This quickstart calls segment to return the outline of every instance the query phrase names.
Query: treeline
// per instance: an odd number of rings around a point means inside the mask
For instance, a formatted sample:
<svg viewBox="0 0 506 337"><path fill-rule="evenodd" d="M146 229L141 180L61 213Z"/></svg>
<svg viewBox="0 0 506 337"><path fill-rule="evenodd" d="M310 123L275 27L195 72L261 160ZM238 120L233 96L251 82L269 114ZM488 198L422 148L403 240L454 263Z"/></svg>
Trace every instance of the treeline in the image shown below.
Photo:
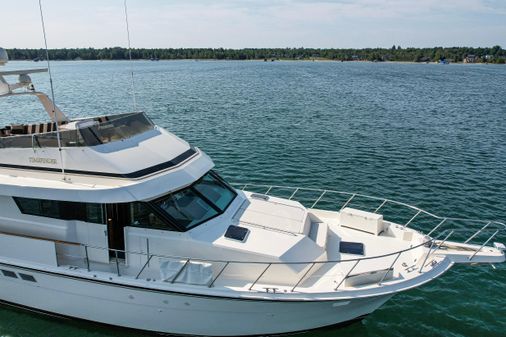
<svg viewBox="0 0 506 337"><path fill-rule="evenodd" d="M394 61L435 62L445 59L450 62L476 62L505 63L506 57L506 50L498 46L487 48L455 47L447 48L440 47L428 48L402 48L398 45L390 48L339 49L291 48L249 48L245 49L201 48L182 48L154 49L136 48L131 50L132 59L160 59L164 60L187 59L247 60L272 60L276 59L299 60L321 59L349 61ZM99 49L88 48L54 49L49 50L49 57L53 60L129 60L129 49L118 47ZM42 49L7 49L11 60L45 60L45 50Z"/></svg>

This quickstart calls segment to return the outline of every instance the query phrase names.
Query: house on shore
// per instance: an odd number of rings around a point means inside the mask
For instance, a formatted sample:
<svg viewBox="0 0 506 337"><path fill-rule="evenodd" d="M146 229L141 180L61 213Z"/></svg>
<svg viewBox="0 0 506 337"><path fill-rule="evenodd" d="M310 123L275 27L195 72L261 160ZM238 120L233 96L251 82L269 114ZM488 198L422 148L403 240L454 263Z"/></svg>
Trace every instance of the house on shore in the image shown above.
<svg viewBox="0 0 506 337"><path fill-rule="evenodd" d="M479 61L479 57L475 55L469 54L463 59L464 64L465 63L475 63Z"/></svg>

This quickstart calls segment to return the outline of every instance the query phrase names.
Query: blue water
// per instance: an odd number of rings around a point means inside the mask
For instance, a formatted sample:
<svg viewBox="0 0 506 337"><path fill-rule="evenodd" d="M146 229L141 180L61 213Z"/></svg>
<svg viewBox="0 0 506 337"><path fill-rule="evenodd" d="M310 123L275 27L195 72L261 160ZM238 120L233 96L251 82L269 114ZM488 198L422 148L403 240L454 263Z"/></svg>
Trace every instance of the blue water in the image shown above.
<svg viewBox="0 0 506 337"><path fill-rule="evenodd" d="M498 65L459 65L319 62L137 61L133 65L137 104L159 124L204 150L212 157L223 176L232 181L326 188L381 196L410 203L441 215L506 221L506 67ZM489 266L457 266L442 277L420 288L398 295L364 321L339 330L312 333L307 336L506 336L506 269L503 263L494 270ZM56 103L71 116L98 115L132 110L128 61L53 62ZM0 336L136 336L134 333L59 321L0 307ZM46 120L34 98L0 99L0 123ZM38 89L48 90L47 75L32 75ZM45 66L41 63L11 62L8 69ZM506 241L504 235L496 241Z"/></svg>

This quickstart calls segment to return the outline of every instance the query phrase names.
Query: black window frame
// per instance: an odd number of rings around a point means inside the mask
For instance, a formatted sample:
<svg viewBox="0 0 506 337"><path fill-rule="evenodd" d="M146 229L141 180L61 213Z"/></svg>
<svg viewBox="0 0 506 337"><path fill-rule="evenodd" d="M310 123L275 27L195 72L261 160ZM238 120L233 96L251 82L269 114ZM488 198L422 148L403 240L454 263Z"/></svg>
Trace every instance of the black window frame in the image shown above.
<svg viewBox="0 0 506 337"><path fill-rule="evenodd" d="M220 176L213 170L209 170L211 171L206 172L203 176L191 184L177 190L171 192L153 200L148 203L153 209L175 228L181 232L185 232L195 228L200 225L213 219L225 213L229 207L234 201L238 195L237 191ZM207 204L216 211L216 214L206 219L196 223L190 227L185 227L177 223L177 221L170 216L167 212L163 211L157 203L165 199L172 194L178 193L186 189L190 189L202 199ZM204 177L209 174L225 186L224 187L233 193L233 198L231 198L227 205L222 210L200 192L193 187L201 182Z"/></svg>

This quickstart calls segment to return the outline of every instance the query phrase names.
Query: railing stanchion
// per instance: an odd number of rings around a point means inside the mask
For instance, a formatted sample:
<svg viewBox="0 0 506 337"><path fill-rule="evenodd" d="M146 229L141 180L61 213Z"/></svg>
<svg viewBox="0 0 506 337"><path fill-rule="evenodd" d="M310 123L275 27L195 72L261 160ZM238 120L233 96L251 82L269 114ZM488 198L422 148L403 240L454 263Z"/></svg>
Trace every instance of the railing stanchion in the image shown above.
<svg viewBox="0 0 506 337"><path fill-rule="evenodd" d="M150 255L149 239L149 238L146 238L146 251L148 258L148 265L149 267Z"/></svg>
<svg viewBox="0 0 506 337"><path fill-rule="evenodd" d="M388 199L384 199L382 203L377 207L373 213L376 213L387 203Z"/></svg>
<svg viewBox="0 0 506 337"><path fill-rule="evenodd" d="M297 187L289 198L288 200L291 200L296 194L299 190L299 188Z"/></svg>
<svg viewBox="0 0 506 337"><path fill-rule="evenodd" d="M316 263L314 262L313 262L306 272L303 275L294 286L291 290L292 293L295 289L303 280L309 273L312 270Z"/></svg>
<svg viewBox="0 0 506 337"><path fill-rule="evenodd" d="M431 246L425 258L423 263L420 268L419 272L421 273L423 268L424 267L427 260L432 254L434 252L441 248L442 246L447 240L454 232L454 230L452 230L437 246L431 253L431 249L435 242Z"/></svg>
<svg viewBox="0 0 506 337"><path fill-rule="evenodd" d="M115 254L115 258L117 273L118 276L122 276L120 274L119 264L118 257L118 251L116 250L114 250Z"/></svg>
<svg viewBox="0 0 506 337"><path fill-rule="evenodd" d="M395 264L399 258L401 256L402 252L399 252L394 260L381 279L378 283L380 286L385 279L390 271L391 269L393 274L394 269L393 269Z"/></svg>
<svg viewBox="0 0 506 337"><path fill-rule="evenodd" d="M84 245L85 252L85 256L86 260L87 271L90 272L90 265L88 252L87 245Z"/></svg>
<svg viewBox="0 0 506 337"><path fill-rule="evenodd" d="M318 198L313 204L310 208L314 208L317 204L323 197L326 194L327 190L324 190Z"/></svg>
<svg viewBox="0 0 506 337"><path fill-rule="evenodd" d="M249 184L245 184L241 190L244 191Z"/></svg>
<svg viewBox="0 0 506 337"><path fill-rule="evenodd" d="M479 249L477 249L469 259L471 261L474 257L477 254L481 251L486 244L496 236L499 231L500 230L497 230L481 245Z"/></svg>
<svg viewBox="0 0 506 337"><path fill-rule="evenodd" d="M465 241L464 243L468 243L470 241L478 235L492 223L490 222L487 223L487 224L480 229Z"/></svg>
<svg viewBox="0 0 506 337"><path fill-rule="evenodd" d="M252 284L249 288L250 291L254 286L261 278L267 271L267 270L271 267L272 263L269 263L265 269L263 271Z"/></svg>
<svg viewBox="0 0 506 337"><path fill-rule="evenodd" d="M355 196L357 194L353 194L340 209L340 211L344 209L352 200Z"/></svg>
<svg viewBox="0 0 506 337"><path fill-rule="evenodd" d="M192 259L188 258L182 267L176 274L173 278L172 277L171 283L175 283L176 279L180 276L183 271L190 262L190 260Z"/></svg>
<svg viewBox="0 0 506 337"><path fill-rule="evenodd" d="M429 236L443 224L447 219L448 218L444 218L441 222L430 231L427 235L428 236Z"/></svg>
<svg viewBox="0 0 506 337"><path fill-rule="evenodd" d="M212 281L209 285L208 287L210 288L213 287L213 286L216 281L221 275L227 267L228 266L230 262L226 262L226 263L222 269L221 269L217 275Z"/></svg>
<svg viewBox="0 0 506 337"><path fill-rule="evenodd" d="M267 195L268 195L268 194L271 190L273 187L274 186L270 186L264 194Z"/></svg>
<svg viewBox="0 0 506 337"><path fill-rule="evenodd" d="M421 212L421 210L417 210L419 211L403 226L403 229L407 227Z"/></svg>
<svg viewBox="0 0 506 337"><path fill-rule="evenodd" d="M359 263L360 261L360 259L356 261L356 262L353 266L347 273L335 288L334 290L337 291L337 290L341 285L349 276L351 273Z"/></svg>
<svg viewBox="0 0 506 337"><path fill-rule="evenodd" d="M135 279L138 279L141 274L144 270L149 264L150 261L153 256L154 255L149 255L149 256L146 263L143 266L139 272L136 276Z"/></svg>

